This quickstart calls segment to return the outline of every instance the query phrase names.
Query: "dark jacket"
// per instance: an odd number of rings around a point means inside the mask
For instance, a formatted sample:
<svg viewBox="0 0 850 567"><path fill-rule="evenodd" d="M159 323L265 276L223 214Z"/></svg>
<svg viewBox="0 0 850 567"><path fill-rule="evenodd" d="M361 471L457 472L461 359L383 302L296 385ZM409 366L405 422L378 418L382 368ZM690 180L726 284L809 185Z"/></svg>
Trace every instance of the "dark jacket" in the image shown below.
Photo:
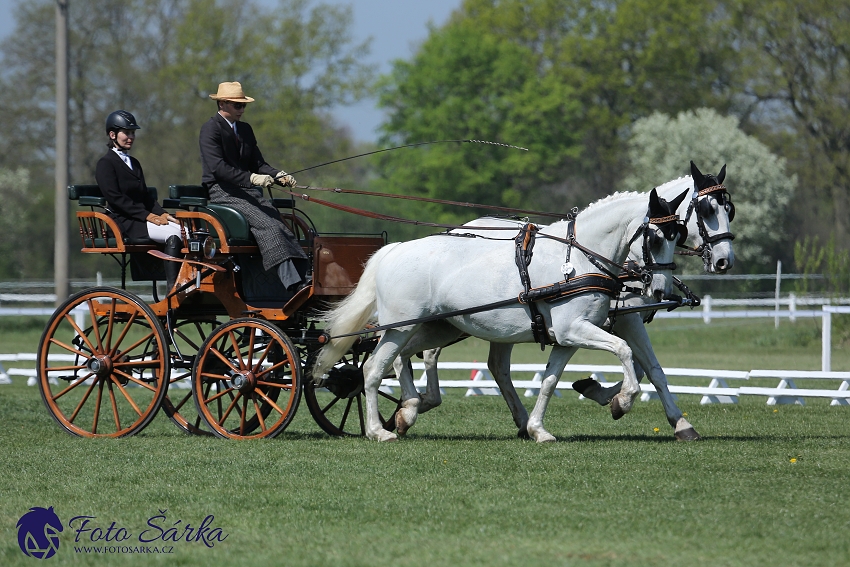
<svg viewBox="0 0 850 567"><path fill-rule="evenodd" d="M250 173L257 173L275 176L280 172L266 163L259 149L251 126L245 122L237 122L237 129L241 145L228 123L220 114L217 113L201 127L199 141L202 165L202 185L208 189L217 182L224 190L231 190L236 187L251 188Z"/></svg>
<svg viewBox="0 0 850 567"><path fill-rule="evenodd" d="M146 220L149 213L160 215L166 212L150 195L146 185L142 168L138 160L131 156L132 171L116 153L110 149L97 163L95 177L102 194L107 200L111 216L119 226L125 239L141 239L148 238Z"/></svg>

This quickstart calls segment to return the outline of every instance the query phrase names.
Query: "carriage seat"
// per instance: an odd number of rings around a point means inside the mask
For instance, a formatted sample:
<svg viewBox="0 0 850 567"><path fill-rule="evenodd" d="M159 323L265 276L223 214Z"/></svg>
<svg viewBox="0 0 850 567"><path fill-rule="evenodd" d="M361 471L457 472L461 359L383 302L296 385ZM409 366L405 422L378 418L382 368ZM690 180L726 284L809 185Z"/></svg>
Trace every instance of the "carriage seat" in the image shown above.
<svg viewBox="0 0 850 567"><path fill-rule="evenodd" d="M97 207L105 210L107 206L107 201L97 184L85 184L83 185L72 185L68 186L68 191L69 199L77 201L80 206L88 206L92 208ZM116 245L116 240L113 234L108 239L100 238L94 238L93 242L90 238L85 239L85 247L101 248L106 247L114 248ZM156 245L154 241L148 238L131 238L122 236L122 240L126 245L143 246ZM149 194L155 202L158 197L158 193L156 187L147 187Z"/></svg>
<svg viewBox="0 0 850 567"><path fill-rule="evenodd" d="M170 185L169 190L169 198L164 200L163 205L172 208L179 208L200 210L211 214L221 222L227 234L228 244L234 246L252 246L256 245L247 220L243 214L234 208L224 205L209 202L209 195L207 189L199 185ZM293 199L284 199L274 198L273 205L277 208L291 208L295 205Z"/></svg>

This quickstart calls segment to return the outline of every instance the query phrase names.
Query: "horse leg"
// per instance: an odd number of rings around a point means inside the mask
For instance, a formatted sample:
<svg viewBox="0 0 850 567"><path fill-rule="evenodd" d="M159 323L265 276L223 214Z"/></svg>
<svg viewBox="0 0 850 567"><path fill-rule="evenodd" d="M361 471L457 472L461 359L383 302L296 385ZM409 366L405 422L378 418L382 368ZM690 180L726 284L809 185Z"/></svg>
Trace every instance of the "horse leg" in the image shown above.
<svg viewBox="0 0 850 567"><path fill-rule="evenodd" d="M526 428L530 437L539 443L555 441L555 437L545 430L543 423L544 414L566 364L576 351L577 347L567 347L556 345L552 350L544 373L536 403L528 418Z"/></svg>
<svg viewBox="0 0 850 567"><path fill-rule="evenodd" d="M410 357L403 354L395 358L393 366L402 391L402 401L401 406L395 416L397 435L405 435L409 428L415 424L418 416L418 407L420 403L419 395L415 387L410 362Z"/></svg>
<svg viewBox="0 0 850 567"><path fill-rule="evenodd" d="M424 413L441 405L441 398L437 368L437 363L442 347L423 351L423 361L425 366L426 384L426 388L425 392L421 397L421 402L419 412Z"/></svg>
<svg viewBox="0 0 850 567"><path fill-rule="evenodd" d="M635 358L640 365L647 370L649 380L655 387L663 406L668 422L674 428L675 436L678 440L687 441L700 439L700 435L695 431L693 427L683 416L681 410L677 407L668 387L666 376L653 350L644 324L640 317L629 315L617 320L613 330L616 334L626 340L631 348Z"/></svg>
<svg viewBox="0 0 850 567"><path fill-rule="evenodd" d="M407 342L412 338L419 326L415 325L404 329L391 329L386 332L375 348L371 356L364 365L364 393L366 400L366 437L371 440L386 441L392 441L397 439L397 435L384 429L379 418L378 405L378 391L383 377L387 375L395 360Z"/></svg>
<svg viewBox="0 0 850 567"><path fill-rule="evenodd" d="M528 419L528 413L516 391L511 379L510 370L510 360L513 344L491 342L488 358L488 368L496 381L503 397L508 406L515 423L518 428L518 436L522 438L529 438L527 429Z"/></svg>
<svg viewBox="0 0 850 567"><path fill-rule="evenodd" d="M611 411L614 419L619 419L629 411L635 398L640 390L635 373L634 364L631 350L626 342L622 339L606 332L586 319L578 319L573 321L564 329L557 329L556 334L557 342L562 345L567 345L598 350L604 350L615 354L620 360L623 368L624 378L620 392L611 399Z"/></svg>

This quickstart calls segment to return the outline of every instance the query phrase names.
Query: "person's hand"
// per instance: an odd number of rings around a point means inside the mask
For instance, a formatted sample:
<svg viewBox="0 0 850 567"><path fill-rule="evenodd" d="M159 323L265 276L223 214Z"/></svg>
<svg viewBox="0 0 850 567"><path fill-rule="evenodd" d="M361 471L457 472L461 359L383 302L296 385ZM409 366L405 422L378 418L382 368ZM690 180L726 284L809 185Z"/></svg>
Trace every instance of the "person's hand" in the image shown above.
<svg viewBox="0 0 850 567"><path fill-rule="evenodd" d="M167 213L160 216L153 213L149 213L149 215L145 219L153 224L158 225L164 225L168 223Z"/></svg>
<svg viewBox="0 0 850 567"><path fill-rule="evenodd" d="M276 179L282 186L287 187L293 187L296 185L296 181L294 177L290 175L283 171L282 171L277 175Z"/></svg>
<svg viewBox="0 0 850 567"><path fill-rule="evenodd" d="M274 183L274 179L272 176L268 175L252 173L250 176L250 181L253 185L262 187L267 189L271 187Z"/></svg>

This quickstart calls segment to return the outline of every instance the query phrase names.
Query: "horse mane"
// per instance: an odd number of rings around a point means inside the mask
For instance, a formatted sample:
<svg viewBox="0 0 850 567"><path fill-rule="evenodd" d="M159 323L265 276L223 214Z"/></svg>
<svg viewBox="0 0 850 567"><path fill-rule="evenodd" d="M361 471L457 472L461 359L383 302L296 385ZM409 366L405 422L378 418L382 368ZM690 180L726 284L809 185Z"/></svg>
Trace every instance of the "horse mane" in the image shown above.
<svg viewBox="0 0 850 567"><path fill-rule="evenodd" d="M613 201L623 200L629 198L642 197L647 195L643 193L631 191L627 192L615 192L600 199L590 204L578 213L581 214L587 212Z"/></svg>
<svg viewBox="0 0 850 567"><path fill-rule="evenodd" d="M667 182L655 188L660 195L662 191L672 190L676 188L683 190L686 188L694 189L693 180L690 175L686 175Z"/></svg>

